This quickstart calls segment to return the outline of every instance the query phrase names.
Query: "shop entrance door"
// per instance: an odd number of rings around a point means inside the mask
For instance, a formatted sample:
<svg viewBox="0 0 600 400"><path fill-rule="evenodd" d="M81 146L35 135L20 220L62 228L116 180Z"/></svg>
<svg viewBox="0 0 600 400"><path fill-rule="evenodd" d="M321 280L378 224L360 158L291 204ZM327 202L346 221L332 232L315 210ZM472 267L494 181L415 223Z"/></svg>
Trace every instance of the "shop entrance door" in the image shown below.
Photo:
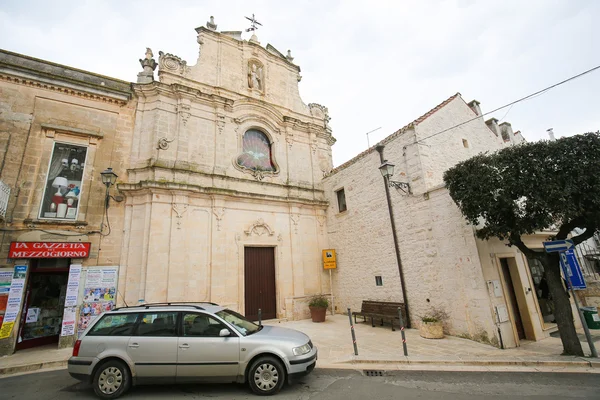
<svg viewBox="0 0 600 400"><path fill-rule="evenodd" d="M65 267L60 263L54 261L50 263L45 263L41 260L32 263L30 275L27 283L25 299L21 315L19 334L17 340L16 349L20 350L54 343L58 343L61 330L68 278L68 270L69 260L65 260Z"/></svg>

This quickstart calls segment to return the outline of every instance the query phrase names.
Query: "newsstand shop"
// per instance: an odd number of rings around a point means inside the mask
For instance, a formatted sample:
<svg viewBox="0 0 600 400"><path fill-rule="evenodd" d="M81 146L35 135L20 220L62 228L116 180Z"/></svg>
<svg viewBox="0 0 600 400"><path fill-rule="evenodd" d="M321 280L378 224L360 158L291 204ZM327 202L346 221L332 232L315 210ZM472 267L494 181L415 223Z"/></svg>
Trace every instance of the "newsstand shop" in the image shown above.
<svg viewBox="0 0 600 400"><path fill-rule="evenodd" d="M92 320L103 312L115 308L118 267L82 267L83 262L89 257L91 242L10 242L9 258L15 260L14 268L0 268L0 342L9 340L10 346L1 346L4 354L23 349L54 344L58 347L67 347L72 345L79 330L83 331Z"/></svg>

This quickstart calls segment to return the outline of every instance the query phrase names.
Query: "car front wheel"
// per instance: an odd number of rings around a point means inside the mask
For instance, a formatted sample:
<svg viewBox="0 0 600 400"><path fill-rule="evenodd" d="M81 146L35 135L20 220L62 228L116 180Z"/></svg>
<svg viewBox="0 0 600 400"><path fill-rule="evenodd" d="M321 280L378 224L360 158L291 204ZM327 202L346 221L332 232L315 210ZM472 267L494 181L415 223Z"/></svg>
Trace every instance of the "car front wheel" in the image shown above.
<svg viewBox="0 0 600 400"><path fill-rule="evenodd" d="M94 390L97 396L104 399L115 399L119 397L129 389L131 381L129 370L123 362L116 360L109 360L100 365L94 376L93 383Z"/></svg>
<svg viewBox="0 0 600 400"><path fill-rule="evenodd" d="M286 372L284 367L280 361L273 357L265 356L266 357L261 357L254 361L250 368L248 378L250 387L255 394L262 395L272 395L278 393L284 385Z"/></svg>

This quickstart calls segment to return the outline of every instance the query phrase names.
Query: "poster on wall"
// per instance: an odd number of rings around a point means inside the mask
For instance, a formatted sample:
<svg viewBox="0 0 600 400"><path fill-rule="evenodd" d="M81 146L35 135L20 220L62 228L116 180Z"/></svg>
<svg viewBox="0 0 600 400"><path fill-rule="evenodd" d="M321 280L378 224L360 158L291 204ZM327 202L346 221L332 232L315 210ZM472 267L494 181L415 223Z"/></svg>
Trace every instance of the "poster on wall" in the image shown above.
<svg viewBox="0 0 600 400"><path fill-rule="evenodd" d="M64 310L63 319L62 323L61 336L67 336L74 335L75 333L76 313L77 307L66 307Z"/></svg>
<svg viewBox="0 0 600 400"><path fill-rule="evenodd" d="M0 316L3 320L3 315L6 309L8 300L8 296L10 291L10 286L12 281L12 277L14 273L12 270L1 270L0 273Z"/></svg>
<svg viewBox="0 0 600 400"><path fill-rule="evenodd" d="M27 266L18 265L15 266L10 287L6 308L2 324L0 328L0 339L8 338L10 335L14 326L15 321L20 310L24 287L25 279L27 272Z"/></svg>
<svg viewBox="0 0 600 400"><path fill-rule="evenodd" d="M67 288L65 303L64 304L65 308L77 306L77 302L78 298L80 281L82 266L74 264L70 266Z"/></svg>
<svg viewBox="0 0 600 400"><path fill-rule="evenodd" d="M95 267L93 268L88 268L85 281L83 295L83 301L79 315L78 332L80 336L92 321L105 311L110 311L115 307L116 299L118 275L118 267Z"/></svg>

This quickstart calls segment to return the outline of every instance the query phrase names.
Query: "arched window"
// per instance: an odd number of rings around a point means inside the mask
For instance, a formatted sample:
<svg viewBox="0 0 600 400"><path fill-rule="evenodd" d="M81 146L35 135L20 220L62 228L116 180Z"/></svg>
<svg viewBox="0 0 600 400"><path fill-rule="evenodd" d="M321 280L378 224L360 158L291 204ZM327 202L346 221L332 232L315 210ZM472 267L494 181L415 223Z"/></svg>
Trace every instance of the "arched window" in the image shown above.
<svg viewBox="0 0 600 400"><path fill-rule="evenodd" d="M276 167L272 160L271 147L268 137L263 133L255 129L251 129L244 134L243 141L243 147L242 154L238 157L237 162L239 166L255 171L263 171L276 172Z"/></svg>

